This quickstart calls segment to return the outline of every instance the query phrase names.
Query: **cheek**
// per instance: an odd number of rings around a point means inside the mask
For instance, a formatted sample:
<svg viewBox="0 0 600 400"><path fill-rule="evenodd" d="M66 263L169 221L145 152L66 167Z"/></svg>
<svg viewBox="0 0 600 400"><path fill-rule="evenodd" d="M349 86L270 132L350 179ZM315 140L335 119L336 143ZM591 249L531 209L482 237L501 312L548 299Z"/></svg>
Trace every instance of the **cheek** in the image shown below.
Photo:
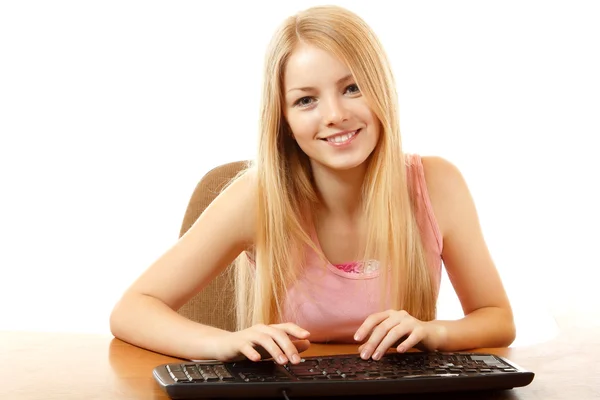
<svg viewBox="0 0 600 400"><path fill-rule="evenodd" d="M304 113L292 113L288 116L287 121L291 129L294 136L297 140L301 140L313 136L317 133L318 121L315 125L315 116L308 112Z"/></svg>
<svg viewBox="0 0 600 400"><path fill-rule="evenodd" d="M362 109L362 114L367 121L371 124L374 124L378 122L378 119L376 115L367 104L364 104L363 111Z"/></svg>
<svg viewBox="0 0 600 400"><path fill-rule="evenodd" d="M371 131L377 135L378 136L381 130L381 124L376 114L369 109L368 111L364 113L365 117L364 117L366 122L368 123L371 128Z"/></svg>

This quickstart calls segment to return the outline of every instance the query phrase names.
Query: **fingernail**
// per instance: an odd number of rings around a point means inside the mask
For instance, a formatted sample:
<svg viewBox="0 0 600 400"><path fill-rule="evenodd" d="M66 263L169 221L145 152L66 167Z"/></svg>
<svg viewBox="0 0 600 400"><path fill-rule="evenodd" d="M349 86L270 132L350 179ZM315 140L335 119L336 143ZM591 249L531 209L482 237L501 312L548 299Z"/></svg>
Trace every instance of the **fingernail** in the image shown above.
<svg viewBox="0 0 600 400"><path fill-rule="evenodd" d="M286 357L284 355L280 355L278 358L279 363L281 364L285 364L287 361Z"/></svg>
<svg viewBox="0 0 600 400"><path fill-rule="evenodd" d="M397 352L403 353L405 350L405 348L401 346L397 348Z"/></svg>
<svg viewBox="0 0 600 400"><path fill-rule="evenodd" d="M379 352L375 352L372 357L373 359L378 360L380 359L381 354Z"/></svg>
<svg viewBox="0 0 600 400"><path fill-rule="evenodd" d="M355 334L354 339L355 341L359 341L360 339L360 338L359 334Z"/></svg>
<svg viewBox="0 0 600 400"><path fill-rule="evenodd" d="M292 354L292 362L297 363L299 363L301 361L299 356L298 354L294 354L293 356Z"/></svg>
<svg viewBox="0 0 600 400"><path fill-rule="evenodd" d="M368 353L365 349L361 354L361 358L363 359L367 359L368 357Z"/></svg>

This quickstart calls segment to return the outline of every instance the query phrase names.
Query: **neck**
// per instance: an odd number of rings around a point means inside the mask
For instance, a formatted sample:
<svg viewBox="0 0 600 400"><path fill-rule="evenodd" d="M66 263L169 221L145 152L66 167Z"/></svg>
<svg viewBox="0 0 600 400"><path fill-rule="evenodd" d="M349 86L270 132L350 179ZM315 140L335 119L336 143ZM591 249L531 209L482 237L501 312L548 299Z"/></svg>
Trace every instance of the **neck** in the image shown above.
<svg viewBox="0 0 600 400"><path fill-rule="evenodd" d="M334 170L312 161L312 170L316 188L320 196L322 203L322 210L333 217L353 220L361 216L362 206L362 189L368 163L364 163L354 168L346 170Z"/></svg>

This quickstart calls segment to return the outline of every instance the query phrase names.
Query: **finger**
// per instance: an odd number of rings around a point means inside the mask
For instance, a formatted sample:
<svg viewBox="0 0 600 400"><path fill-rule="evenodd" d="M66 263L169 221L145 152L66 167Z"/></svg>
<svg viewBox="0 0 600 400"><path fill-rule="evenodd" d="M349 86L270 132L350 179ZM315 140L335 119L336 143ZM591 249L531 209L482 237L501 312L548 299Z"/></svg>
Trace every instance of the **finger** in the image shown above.
<svg viewBox="0 0 600 400"><path fill-rule="evenodd" d="M367 359L373 355L376 349L384 338L388 335L389 331L404 321L409 320L405 317L410 316L404 311L398 311L390 310L385 313L389 316L372 330L366 343L364 343L361 352L361 356L363 359Z"/></svg>
<svg viewBox="0 0 600 400"><path fill-rule="evenodd" d="M396 347L408 337L409 336L405 335L395 341L390 347ZM358 352L360 353L364 347L366 343L364 343L358 347ZM417 343L417 347L418 349L418 345Z"/></svg>
<svg viewBox="0 0 600 400"><path fill-rule="evenodd" d="M247 343L240 349L240 353L248 359L252 361L260 361L262 357L261 356L259 352L249 343ZM236 358L231 361L236 361L240 359L241 358Z"/></svg>
<svg viewBox="0 0 600 400"><path fill-rule="evenodd" d="M306 340L297 340L291 342L296 348L298 353L301 353L307 350L310 346L310 341ZM257 361L261 359L265 359L272 358L268 351L263 348L262 346L258 345L256 347L252 347L252 345L249 345L252 349L256 351L259 355L258 359L252 361ZM230 361L242 361L248 357L244 355L230 359Z"/></svg>
<svg viewBox="0 0 600 400"><path fill-rule="evenodd" d="M306 340L294 340L292 342L296 348L298 353L301 353L307 350L310 346L310 341Z"/></svg>
<svg viewBox="0 0 600 400"><path fill-rule="evenodd" d="M380 313L373 314L366 318L362 325L358 328L354 336L354 340L361 341L368 336L371 331L384 320L389 317L391 311L387 311L379 312Z"/></svg>
<svg viewBox="0 0 600 400"><path fill-rule="evenodd" d="M421 341L423 340L424 336L424 330L421 326L417 326L408 337L408 338L399 345L396 348L398 352L404 352L409 349L417 345Z"/></svg>
<svg viewBox="0 0 600 400"><path fill-rule="evenodd" d="M294 364L298 364L301 360L296 347L292 342L287 332L282 329L278 326L277 327L271 326L265 326L259 328L267 334L272 337L275 342L285 354L288 361L289 360Z"/></svg>
<svg viewBox="0 0 600 400"><path fill-rule="evenodd" d="M258 345L262 346L263 349L278 363L283 365L287 363L288 359L272 337L268 334L263 332L256 332L253 342Z"/></svg>
<svg viewBox="0 0 600 400"><path fill-rule="evenodd" d="M398 325L397 321L391 317L383 321L377 326L373 330L366 343L364 343L361 352L361 358L365 359L365 360L371 357L379 346L384 338L387 336L391 329Z"/></svg>
<svg viewBox="0 0 600 400"><path fill-rule="evenodd" d="M393 346L399 341L399 339L410 333L412 328L407 324L402 324L402 323L390 329L388 333L381 341L377 347L374 351L372 357L375 360L380 360L383 355Z"/></svg>
<svg viewBox="0 0 600 400"><path fill-rule="evenodd" d="M284 323L280 324L275 324L269 325L282 330L288 334L296 338L301 339L306 339L310 336L310 332L293 323Z"/></svg>

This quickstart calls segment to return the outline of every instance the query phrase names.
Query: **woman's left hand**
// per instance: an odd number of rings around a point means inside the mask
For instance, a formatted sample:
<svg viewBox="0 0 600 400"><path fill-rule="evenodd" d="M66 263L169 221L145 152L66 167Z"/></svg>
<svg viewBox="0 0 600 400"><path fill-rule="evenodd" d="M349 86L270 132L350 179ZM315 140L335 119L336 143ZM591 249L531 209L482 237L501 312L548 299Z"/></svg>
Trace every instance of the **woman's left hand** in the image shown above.
<svg viewBox="0 0 600 400"><path fill-rule="evenodd" d="M436 325L432 322L424 322L417 319L405 311L388 310L382 312L370 315L360 327L355 334L354 339L359 342L368 337L368 340L359 347L361 358L366 359L371 357L375 360L379 360L386 352L390 348L395 345L398 352L403 352L417 345L425 350L434 350L438 348L444 336L445 329L439 325Z"/></svg>

